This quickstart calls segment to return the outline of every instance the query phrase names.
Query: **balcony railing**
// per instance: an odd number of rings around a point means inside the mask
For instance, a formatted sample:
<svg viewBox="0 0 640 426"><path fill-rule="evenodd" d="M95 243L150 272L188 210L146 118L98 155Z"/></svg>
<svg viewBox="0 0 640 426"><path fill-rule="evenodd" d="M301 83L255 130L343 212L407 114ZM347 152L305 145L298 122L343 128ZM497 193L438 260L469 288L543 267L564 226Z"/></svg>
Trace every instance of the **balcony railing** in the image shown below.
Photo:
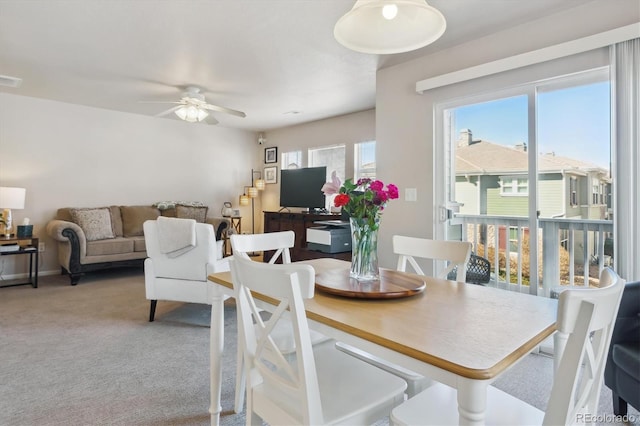
<svg viewBox="0 0 640 426"><path fill-rule="evenodd" d="M516 291L549 296L552 288L562 285L572 285L593 286L598 284L598 277L603 268L610 265L613 259L609 243L605 245L613 231L613 222L608 220L553 218L539 218L538 237L538 287L528 285L536 280L529 272L529 219L524 217L515 217L456 214L455 223L461 225L462 240L472 242L475 253L488 259L492 266L491 281L489 285Z"/></svg>

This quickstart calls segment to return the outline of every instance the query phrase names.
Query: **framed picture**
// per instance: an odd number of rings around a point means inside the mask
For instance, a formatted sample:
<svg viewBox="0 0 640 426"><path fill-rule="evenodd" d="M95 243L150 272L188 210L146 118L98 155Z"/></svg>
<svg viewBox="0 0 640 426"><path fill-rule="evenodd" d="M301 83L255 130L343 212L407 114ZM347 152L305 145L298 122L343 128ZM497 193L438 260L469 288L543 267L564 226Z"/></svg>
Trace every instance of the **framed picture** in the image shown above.
<svg viewBox="0 0 640 426"><path fill-rule="evenodd" d="M265 163L277 163L277 147L268 147L270 148L265 148Z"/></svg>
<svg viewBox="0 0 640 426"><path fill-rule="evenodd" d="M265 183L269 184L273 184L277 183L277 166L271 166L269 167L265 167L264 170L264 177Z"/></svg>

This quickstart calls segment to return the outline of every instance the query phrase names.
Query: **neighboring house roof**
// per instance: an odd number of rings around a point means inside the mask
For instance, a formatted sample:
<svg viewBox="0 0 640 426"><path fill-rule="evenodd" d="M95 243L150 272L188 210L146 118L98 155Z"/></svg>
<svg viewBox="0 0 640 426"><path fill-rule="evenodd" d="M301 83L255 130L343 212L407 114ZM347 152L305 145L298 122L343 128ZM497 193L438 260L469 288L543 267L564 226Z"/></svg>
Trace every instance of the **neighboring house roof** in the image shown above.
<svg viewBox="0 0 640 426"><path fill-rule="evenodd" d="M528 152L522 147L511 147L482 140L478 140L466 145L456 147L456 161L455 166L457 175L495 175L518 174L526 173L528 169ZM608 171L600 166L590 163L549 153L538 156L538 167L539 173L568 173L582 175L589 171L594 171L604 176L608 176Z"/></svg>

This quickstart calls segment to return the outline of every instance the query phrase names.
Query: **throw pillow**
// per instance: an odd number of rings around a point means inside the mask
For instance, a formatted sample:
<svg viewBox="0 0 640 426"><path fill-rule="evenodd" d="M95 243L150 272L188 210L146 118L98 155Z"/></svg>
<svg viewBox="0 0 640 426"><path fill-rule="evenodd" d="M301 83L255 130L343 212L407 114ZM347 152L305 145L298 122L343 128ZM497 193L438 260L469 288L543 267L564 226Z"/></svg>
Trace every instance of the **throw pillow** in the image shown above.
<svg viewBox="0 0 640 426"><path fill-rule="evenodd" d="M156 220L160 214L160 212L157 208L149 206L120 206L123 225L123 231L124 237L140 236L144 236L143 227L143 223L147 220Z"/></svg>
<svg viewBox="0 0 640 426"><path fill-rule="evenodd" d="M193 219L200 223L204 223L205 222L208 210L208 207L205 206L201 207L196 206L192 206L176 205L176 217L178 218Z"/></svg>
<svg viewBox="0 0 640 426"><path fill-rule="evenodd" d="M85 236L88 241L92 241L115 238L112 226L110 208L103 208L71 209L71 215L73 222L80 226L85 234Z"/></svg>

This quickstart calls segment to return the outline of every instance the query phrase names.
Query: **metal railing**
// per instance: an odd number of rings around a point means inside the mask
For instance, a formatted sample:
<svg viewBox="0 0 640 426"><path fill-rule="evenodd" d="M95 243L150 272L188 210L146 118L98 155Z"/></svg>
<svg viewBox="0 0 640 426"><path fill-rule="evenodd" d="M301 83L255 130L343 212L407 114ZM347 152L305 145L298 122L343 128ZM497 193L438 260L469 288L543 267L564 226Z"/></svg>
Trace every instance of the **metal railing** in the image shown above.
<svg viewBox="0 0 640 426"><path fill-rule="evenodd" d="M461 226L462 240L472 242L475 253L488 259L492 266L491 281L489 285L510 290L549 296L552 288L562 285L597 285L599 275L603 268L610 265L613 259L609 250L605 250L605 243L613 232L613 222L608 220L553 218L539 218L537 234L539 251L538 256L538 288L530 288L529 282L535 282L529 271L529 253L527 240L530 236L528 217L515 217L455 214L455 223Z"/></svg>

